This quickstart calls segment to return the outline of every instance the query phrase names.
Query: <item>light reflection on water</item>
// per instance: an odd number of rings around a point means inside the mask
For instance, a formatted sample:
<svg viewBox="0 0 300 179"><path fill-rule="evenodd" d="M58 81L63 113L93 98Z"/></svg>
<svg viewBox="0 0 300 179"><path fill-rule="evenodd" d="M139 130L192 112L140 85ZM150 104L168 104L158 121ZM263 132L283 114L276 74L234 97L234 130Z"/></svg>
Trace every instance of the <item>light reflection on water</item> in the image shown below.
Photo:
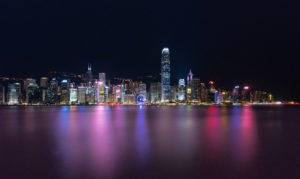
<svg viewBox="0 0 300 179"><path fill-rule="evenodd" d="M244 107L238 106L230 107L208 106L197 107L191 106L162 107L152 106L64 106L62 107L29 107L0 109L0 114L7 117L0 120L0 144L10 149L21 139L23 144L30 143L30 150L26 145L20 147L16 154L7 158L2 155L3 160L15 160L23 154L29 152L40 152L42 156L34 156L32 167L44 167L33 165L40 163L40 158L47 158L50 166L40 171L51 171L54 177L120 177L125 176L129 177L138 176L156 177L170 176L177 177L189 175L193 176L197 175L214 176L211 171L217 170L221 173L229 174L235 170L248 174L255 170L257 163L260 163L258 150L260 146L258 135L264 131L259 131L259 126L265 126L263 120L258 121L259 115L264 117L266 113L259 112L249 105ZM270 108L267 114L269 117L276 114L278 119L279 113ZM274 125L278 128L283 127L282 122L281 125ZM8 150L2 147L1 152ZM266 121L268 125L271 121Z"/></svg>

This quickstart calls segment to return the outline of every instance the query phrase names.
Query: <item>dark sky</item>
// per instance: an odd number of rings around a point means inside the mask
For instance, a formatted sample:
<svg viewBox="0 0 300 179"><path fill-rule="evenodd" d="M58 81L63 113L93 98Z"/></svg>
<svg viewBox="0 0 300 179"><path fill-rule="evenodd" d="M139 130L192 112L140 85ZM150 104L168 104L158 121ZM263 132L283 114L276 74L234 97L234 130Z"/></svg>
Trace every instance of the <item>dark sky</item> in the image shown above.
<svg viewBox="0 0 300 179"><path fill-rule="evenodd" d="M184 77L191 67L195 75L204 81L214 80L221 86L230 87L236 84L250 84L254 88L272 91L277 95L300 99L300 66L300 1L294 0L281 1L267 0L233 0L161 1L97 0L93 1L63 0L42 0L34 1L8 0L0 3L0 74L5 75L23 76L42 75L52 70L81 73L86 71L88 61L92 63L94 72L105 72L110 76L119 76L130 77L160 72L160 54L163 47L168 46L171 52L172 74L177 78Z"/></svg>

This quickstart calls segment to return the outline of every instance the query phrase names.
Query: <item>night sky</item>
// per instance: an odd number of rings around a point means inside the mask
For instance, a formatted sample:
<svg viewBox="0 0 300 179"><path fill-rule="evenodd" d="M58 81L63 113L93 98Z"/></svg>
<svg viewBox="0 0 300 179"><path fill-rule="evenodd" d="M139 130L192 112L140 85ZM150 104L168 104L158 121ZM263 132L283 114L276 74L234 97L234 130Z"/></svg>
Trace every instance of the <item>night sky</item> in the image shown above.
<svg viewBox="0 0 300 179"><path fill-rule="evenodd" d="M196 76L205 82L213 79L218 86L229 88L237 84L249 84L255 88L274 92L275 95L300 100L300 61L300 1L294 0L281 1L273 0L237 0L181 1L147 1L111 0L79 1L49 0L29 1L13 0L0 3L0 74L23 77L44 75L51 70L81 73L86 71L88 62L92 63L94 72L106 72L109 77L121 76L126 77L141 76L160 72L160 55L163 47L169 47L171 52L172 76L176 78L185 77L190 68Z"/></svg>

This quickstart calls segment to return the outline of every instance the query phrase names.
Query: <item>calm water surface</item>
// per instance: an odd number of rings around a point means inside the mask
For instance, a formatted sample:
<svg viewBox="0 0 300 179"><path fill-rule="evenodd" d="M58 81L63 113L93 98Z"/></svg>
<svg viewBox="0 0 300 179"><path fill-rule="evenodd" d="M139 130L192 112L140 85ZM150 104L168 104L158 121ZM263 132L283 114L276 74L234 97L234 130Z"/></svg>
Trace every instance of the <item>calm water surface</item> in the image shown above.
<svg viewBox="0 0 300 179"><path fill-rule="evenodd" d="M0 178L193 178L300 178L300 107L292 106L255 107L247 106L243 107L193 106L158 107L154 106L101 106L67 107L0 107Z"/></svg>

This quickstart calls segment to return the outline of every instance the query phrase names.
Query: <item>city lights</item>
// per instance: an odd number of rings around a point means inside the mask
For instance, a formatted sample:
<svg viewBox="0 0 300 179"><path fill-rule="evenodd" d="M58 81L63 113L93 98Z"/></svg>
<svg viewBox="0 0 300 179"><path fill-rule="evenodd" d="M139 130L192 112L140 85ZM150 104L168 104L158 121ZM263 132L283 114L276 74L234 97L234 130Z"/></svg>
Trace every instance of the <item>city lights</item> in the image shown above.
<svg viewBox="0 0 300 179"><path fill-rule="evenodd" d="M6 86L0 84L0 104L13 105L92 105L105 104L109 105L113 104L124 105L174 105L178 104L197 105L212 105L219 104L223 105L238 104L272 104L274 100L274 96L266 91L252 89L247 85L241 89L237 83L232 90L225 90L215 85L214 81L205 82L193 74L191 68L185 78L181 76L178 80L177 84L171 84L171 70L170 65L171 57L169 48L165 47L161 52L161 74L160 82L151 82L146 83L142 81L136 81L126 78L106 79L106 73L102 72L94 76L92 70L92 66L89 62L85 75L79 74L68 74L64 73L60 75L55 72L56 76L44 76L40 78L39 83L33 78L26 78L17 82L13 81ZM13 78L5 77L2 81L8 81ZM147 78L151 78L155 75L148 75Z"/></svg>

